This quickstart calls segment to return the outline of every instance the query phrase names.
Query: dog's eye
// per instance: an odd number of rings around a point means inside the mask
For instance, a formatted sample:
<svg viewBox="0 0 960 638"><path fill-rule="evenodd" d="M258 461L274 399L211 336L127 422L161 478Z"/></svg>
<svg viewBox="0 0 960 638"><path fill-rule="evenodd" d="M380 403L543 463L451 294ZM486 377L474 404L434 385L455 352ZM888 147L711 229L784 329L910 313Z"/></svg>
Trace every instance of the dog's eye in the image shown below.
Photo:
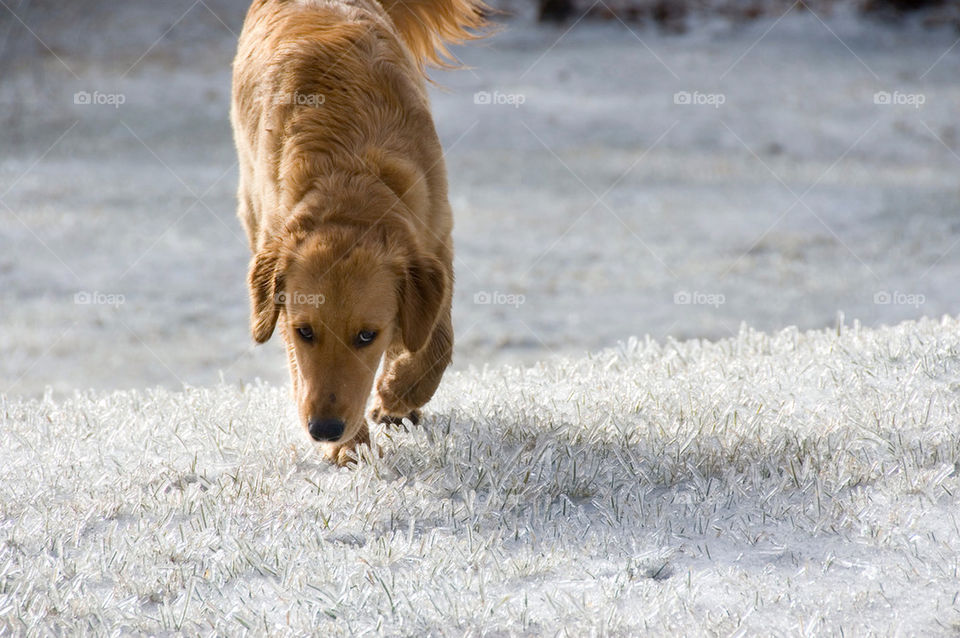
<svg viewBox="0 0 960 638"><path fill-rule="evenodd" d="M356 347L363 347L368 345L372 343L375 339L377 335L376 331L364 330L358 333L355 338L355 343Z"/></svg>
<svg viewBox="0 0 960 638"><path fill-rule="evenodd" d="M314 338L314 334L312 330L309 326L300 326L295 329L300 338L307 342L312 342Z"/></svg>

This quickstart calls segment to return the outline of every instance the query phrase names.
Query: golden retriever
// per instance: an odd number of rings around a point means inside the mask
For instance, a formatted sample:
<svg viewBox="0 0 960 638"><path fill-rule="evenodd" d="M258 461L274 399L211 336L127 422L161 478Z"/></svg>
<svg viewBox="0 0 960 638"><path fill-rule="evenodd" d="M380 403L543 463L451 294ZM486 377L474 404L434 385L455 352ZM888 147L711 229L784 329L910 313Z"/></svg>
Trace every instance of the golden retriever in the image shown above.
<svg viewBox="0 0 960 638"><path fill-rule="evenodd" d="M418 421L420 408L432 397L451 358L453 339L450 308L453 279L452 219L442 151L431 116L423 68L426 63L444 64L446 43L472 39L484 24L482 3L474 0L256 0L248 10L234 63L231 116L240 167L238 211L253 253L248 278L252 307L251 329L255 342L264 343L278 328L286 344L294 396L302 423L313 439L324 442L329 459L345 464L357 445L370 442L365 412L378 367L383 364L371 417L382 422Z"/></svg>

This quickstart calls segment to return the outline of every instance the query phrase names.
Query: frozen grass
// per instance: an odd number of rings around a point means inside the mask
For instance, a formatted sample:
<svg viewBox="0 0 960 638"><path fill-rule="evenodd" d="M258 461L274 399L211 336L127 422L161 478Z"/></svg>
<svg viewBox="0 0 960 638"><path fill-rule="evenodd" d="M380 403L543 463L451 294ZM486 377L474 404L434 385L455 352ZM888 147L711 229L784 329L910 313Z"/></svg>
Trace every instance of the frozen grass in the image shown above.
<svg viewBox="0 0 960 638"><path fill-rule="evenodd" d="M65 401L0 399L0 634L150 632L354 635L588 635L781 633L906 634L955 633L960 627L958 497L960 493L960 320L947 318L883 328L765 334L745 329L735 338L714 342L635 341L595 356L526 368L500 368L448 376L422 428L378 432L383 458L363 458L357 469L341 469L322 463L292 419L286 389L263 385L79 394Z"/></svg>

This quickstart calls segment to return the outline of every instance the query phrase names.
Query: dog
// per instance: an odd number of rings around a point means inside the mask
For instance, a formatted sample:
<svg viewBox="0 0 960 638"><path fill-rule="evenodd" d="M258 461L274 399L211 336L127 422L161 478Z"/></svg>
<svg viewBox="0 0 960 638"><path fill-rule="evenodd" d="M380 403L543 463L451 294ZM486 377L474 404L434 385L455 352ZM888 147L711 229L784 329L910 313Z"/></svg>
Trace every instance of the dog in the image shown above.
<svg viewBox="0 0 960 638"><path fill-rule="evenodd" d="M355 458L357 446L369 442L366 407L376 380L371 418L382 423L418 422L421 407L431 399L452 356L451 302L453 282L452 220L442 149L432 121L425 79L425 65L451 66L446 44L477 38L486 25L484 4L472 0L256 0L247 13L233 67L231 117L239 164L238 213L253 253L248 272L253 340L263 344L278 330L286 345L293 393L302 424L313 439L323 443L327 458L342 465Z"/></svg>

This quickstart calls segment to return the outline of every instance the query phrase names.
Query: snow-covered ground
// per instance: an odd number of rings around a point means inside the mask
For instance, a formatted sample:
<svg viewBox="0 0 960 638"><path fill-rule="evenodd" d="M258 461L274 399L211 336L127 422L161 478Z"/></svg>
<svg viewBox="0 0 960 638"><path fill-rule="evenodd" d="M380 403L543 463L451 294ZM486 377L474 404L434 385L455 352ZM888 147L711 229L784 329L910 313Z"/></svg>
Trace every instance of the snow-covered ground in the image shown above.
<svg viewBox="0 0 960 638"><path fill-rule="evenodd" d="M796 12L784 17L740 25L708 20L680 36L618 23L539 28L519 18L490 40L457 49L471 70L435 73L434 114L446 148L457 227L456 367L495 362L533 362L557 354L579 355L636 335L717 338L737 333L741 320L763 330L831 326L839 310L870 325L960 312L956 291L960 270L960 196L957 116L960 93L956 33ZM7 36L0 95L0 393L39 396L48 385L61 394L80 388L172 387L261 378L282 384L287 376L276 344L253 350L247 330L246 246L233 212L236 172L227 118L230 57L245 2L172 0L164 3L78 3L44 20L26 11L22 18L51 52L5 12L0 37ZM78 91L103 104L75 104ZM901 104L875 103L880 90Z"/></svg>
<svg viewBox="0 0 960 638"><path fill-rule="evenodd" d="M777 635L955 635L960 627L960 530L960 321L946 318L873 330L854 326L804 333L792 328L772 335L748 330L721 341L633 341L587 358L451 374L420 428L377 432L383 457L367 455L355 470L325 463L293 425L286 391L265 385L76 394L71 399L0 399L0 634L237 634L288 635L498 636Z"/></svg>

